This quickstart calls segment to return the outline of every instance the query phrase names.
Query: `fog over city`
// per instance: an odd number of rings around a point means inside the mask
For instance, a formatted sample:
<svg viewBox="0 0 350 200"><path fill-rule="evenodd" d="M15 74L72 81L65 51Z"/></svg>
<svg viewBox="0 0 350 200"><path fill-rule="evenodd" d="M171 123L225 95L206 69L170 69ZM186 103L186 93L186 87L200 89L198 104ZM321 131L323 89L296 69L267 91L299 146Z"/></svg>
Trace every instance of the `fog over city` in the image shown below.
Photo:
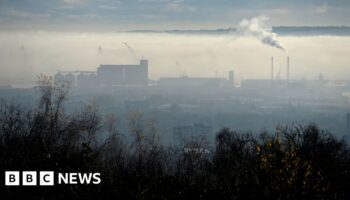
<svg viewBox="0 0 350 200"><path fill-rule="evenodd" d="M273 130L278 124L307 123L320 123L321 127L334 131L340 136L345 132L345 117L347 106L345 96L349 91L346 86L342 89L328 88L341 83L336 82L350 80L348 56L346 52L350 51L350 37L328 34L319 35L277 34L267 27L262 30L254 21L257 17L240 22L236 31L206 33L201 31L189 33L185 31L181 32L140 31L126 32L64 32L42 31L1 31L1 71L1 85L10 85L14 88L29 88L35 85L39 74L55 75L60 71L64 73L79 71L74 75L79 75L80 71L96 71L100 65L138 64L141 59L148 59L148 87L137 88L125 86L100 90L92 86L83 90L76 81L71 93L68 111L79 108L79 102L87 103L93 100L100 104L101 110L106 113L111 111L124 119L130 111L140 111L147 118L156 119L165 141L173 137L176 127L187 126L197 123L210 126L209 138L213 137L213 133L224 126L232 127L238 130L251 130L260 131L264 129ZM189 85L176 85L184 82L181 77L195 78L224 79L228 80L229 71L234 71L234 79L232 85L228 87L206 85L205 80L193 79L194 83L188 82ZM35 105L35 98L20 93L2 92L4 98L16 99L18 95L26 97L20 100L28 99ZM287 56L290 60L289 73L290 86L284 86L287 79ZM178 78L179 83L166 82L160 80L167 77ZM271 78L271 59L273 55L273 86L268 85ZM122 130L127 131L127 120L121 120L120 125ZM314 85L314 81L319 79L332 81ZM264 83L250 83L249 80L265 80ZM212 99L212 95L215 90L217 99ZM285 114L289 109L296 110L292 113ZM309 99L319 99L310 104ZM195 84L205 84L198 88ZM130 106L130 101L135 103ZM130 90L126 94L124 90ZM319 106L324 107L320 111ZM164 121L168 117L170 121ZM334 106L338 109L329 108Z"/></svg>
<svg viewBox="0 0 350 200"><path fill-rule="evenodd" d="M285 60L288 55L291 59L291 79L317 79L321 72L326 79L350 79L349 75L345 72L349 69L347 52L350 52L350 37L325 35L321 36L279 36L279 40L288 50L284 51L265 45L253 36L239 36L235 33L225 34L199 34L143 33L114 33L68 32L47 32L43 31L7 32L1 31L0 36L0 65L1 69L0 84L33 84L36 80L36 75L43 73L52 75L59 70L94 70L101 64L132 64L138 62L123 43L127 42L139 58L145 58L150 60L149 75L150 79L157 80L162 76L178 76L183 75L204 77L209 76L215 76L226 77L227 71L235 70L237 80L253 78L270 78L269 68L271 55L275 57L276 73L281 79L286 78Z"/></svg>
<svg viewBox="0 0 350 200"><path fill-rule="evenodd" d="M350 108L350 77L349 73L350 31L348 21L347 3L336 1L325 1L321 4L315 1L307 3L282 1L263 4L255 0L248 3L222 1L218 4L208 1L203 2L170 0L160 1L104 1L99 4L93 1L50 1L40 5L36 0L22 4L4 0L0 9L0 74L1 98L13 100L21 104L33 106L37 104L35 89L40 74L51 76L56 86L68 82L71 88L65 110L71 113L92 101L98 104L102 115L112 113L120 118L119 127L122 133L128 132L128 115L133 112L140 112L146 120L153 120L159 130L161 141L167 144L178 143L186 137L204 135L212 142L217 131L224 127L242 131L273 131L278 125L305 124L313 123L342 137L350 130L350 116L345 117ZM214 12L214 8L222 12Z"/></svg>

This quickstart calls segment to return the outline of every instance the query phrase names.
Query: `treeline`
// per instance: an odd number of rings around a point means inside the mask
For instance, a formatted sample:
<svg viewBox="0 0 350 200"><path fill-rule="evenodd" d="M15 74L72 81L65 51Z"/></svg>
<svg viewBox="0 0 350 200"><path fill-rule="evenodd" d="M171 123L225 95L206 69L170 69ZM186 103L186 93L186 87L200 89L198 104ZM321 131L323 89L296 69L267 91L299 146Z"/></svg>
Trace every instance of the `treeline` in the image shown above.
<svg viewBox="0 0 350 200"><path fill-rule="evenodd" d="M210 148L204 138L198 138L188 141L181 147L165 147L159 144L156 127L151 123L143 121L140 113L131 113L129 121L131 140L126 139L124 134L119 133L116 127L117 118L112 114L102 116L98 111L98 106L93 103L80 110L71 114L64 113L64 103L68 97L69 85L54 85L50 77L40 75L38 89L40 96L37 108L31 109L3 100L0 104L0 170L3 174L0 179L0 199L350 199L350 156L349 149L344 141L336 138L331 134L320 130L315 125L286 127L277 127L275 134L263 133L259 135L248 133L238 133L229 129L222 129L216 136L215 146ZM52 187L4 187L4 171L22 171L89 172L101 172L102 183L98 185L56 185Z"/></svg>

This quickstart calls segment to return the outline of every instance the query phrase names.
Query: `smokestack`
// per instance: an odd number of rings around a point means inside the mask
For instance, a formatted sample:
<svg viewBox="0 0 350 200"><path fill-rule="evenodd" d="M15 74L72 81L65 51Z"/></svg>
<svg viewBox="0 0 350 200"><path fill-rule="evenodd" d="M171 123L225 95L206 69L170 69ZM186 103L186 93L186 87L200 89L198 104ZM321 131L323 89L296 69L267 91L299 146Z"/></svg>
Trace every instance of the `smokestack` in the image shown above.
<svg viewBox="0 0 350 200"><path fill-rule="evenodd" d="M232 71L229 71L229 79L230 85L231 83L234 87L234 71L230 70Z"/></svg>
<svg viewBox="0 0 350 200"><path fill-rule="evenodd" d="M290 79L290 74L289 70L290 60L288 55L287 57L287 79L288 83Z"/></svg>
<svg viewBox="0 0 350 200"><path fill-rule="evenodd" d="M274 63L274 59L272 55L271 60L271 81L273 81L273 69L274 65L273 67Z"/></svg>

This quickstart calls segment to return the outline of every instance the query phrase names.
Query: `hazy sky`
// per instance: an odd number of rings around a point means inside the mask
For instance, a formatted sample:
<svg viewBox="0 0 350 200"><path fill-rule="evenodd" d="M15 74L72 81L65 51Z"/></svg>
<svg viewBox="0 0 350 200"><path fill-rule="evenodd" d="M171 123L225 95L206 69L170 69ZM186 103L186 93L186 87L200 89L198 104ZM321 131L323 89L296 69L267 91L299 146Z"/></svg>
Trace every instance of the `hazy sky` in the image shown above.
<svg viewBox="0 0 350 200"><path fill-rule="evenodd" d="M0 0L0 29L4 30L8 29L73 30L118 30L141 29L185 29L208 28L216 28L231 27L238 23L242 18L250 18L262 14L270 16L272 25L350 25L350 0L344 0L244 0Z"/></svg>

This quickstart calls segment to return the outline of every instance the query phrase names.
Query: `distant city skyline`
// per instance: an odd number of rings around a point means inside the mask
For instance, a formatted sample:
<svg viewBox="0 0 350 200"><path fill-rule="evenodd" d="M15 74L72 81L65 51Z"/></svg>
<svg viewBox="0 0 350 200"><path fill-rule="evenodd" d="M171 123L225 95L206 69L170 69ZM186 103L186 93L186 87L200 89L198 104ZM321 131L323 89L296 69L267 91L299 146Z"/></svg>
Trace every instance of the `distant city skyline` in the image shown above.
<svg viewBox="0 0 350 200"><path fill-rule="evenodd" d="M76 31L97 30L115 30L120 31L140 29L199 29L203 28L208 29L233 27L239 23L243 18L251 18L263 14L270 17L270 22L272 26L338 26L342 25L349 26L350 11L349 13L350 1L340 0L314 0L306 1L296 0L292 1L282 0L268 0L264 1L256 0L167 0L102 0L98 1L88 0L29 0L25 1L13 0L0 0L0 30L26 29L41 30L72 30Z"/></svg>

